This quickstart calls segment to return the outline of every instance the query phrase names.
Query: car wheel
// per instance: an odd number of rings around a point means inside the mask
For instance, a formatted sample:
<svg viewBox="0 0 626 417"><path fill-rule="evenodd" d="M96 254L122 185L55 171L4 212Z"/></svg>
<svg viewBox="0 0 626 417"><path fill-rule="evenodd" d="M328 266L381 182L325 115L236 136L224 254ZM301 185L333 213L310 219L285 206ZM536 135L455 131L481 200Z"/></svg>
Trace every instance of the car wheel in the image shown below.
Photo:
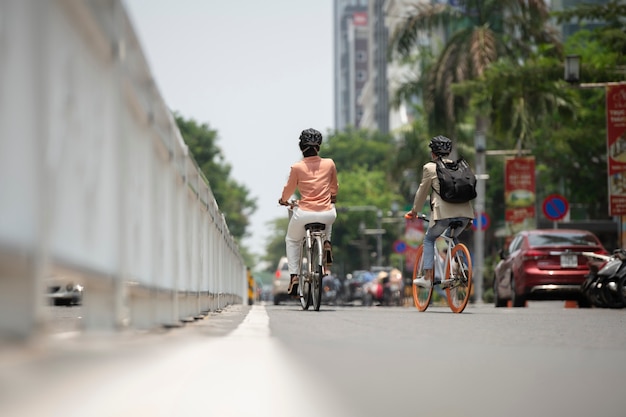
<svg viewBox="0 0 626 417"><path fill-rule="evenodd" d="M579 309L580 308L589 308L591 307L591 303L589 299L588 299L586 295L581 295L578 299L577 301Z"/></svg>
<svg viewBox="0 0 626 417"><path fill-rule="evenodd" d="M502 298L500 298L497 286L498 287L495 275L494 274L493 285L494 297L494 301L495 307L499 308L500 307L506 307L507 305L507 300Z"/></svg>
<svg viewBox="0 0 626 417"><path fill-rule="evenodd" d="M278 294L274 296L274 301L273 299L274 305L279 305L280 303L280 297Z"/></svg>
<svg viewBox="0 0 626 417"><path fill-rule="evenodd" d="M512 306L515 307L525 307L526 300L525 297L517 293L515 286L515 281L512 275L511 277L511 296Z"/></svg>

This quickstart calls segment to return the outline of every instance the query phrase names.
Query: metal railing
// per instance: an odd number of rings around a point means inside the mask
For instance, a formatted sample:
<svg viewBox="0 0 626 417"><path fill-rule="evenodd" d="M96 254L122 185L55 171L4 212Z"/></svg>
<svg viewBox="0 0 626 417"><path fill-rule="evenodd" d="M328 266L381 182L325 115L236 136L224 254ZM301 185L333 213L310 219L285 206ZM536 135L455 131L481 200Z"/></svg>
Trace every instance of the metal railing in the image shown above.
<svg viewBox="0 0 626 417"><path fill-rule="evenodd" d="M84 284L83 329L98 330L176 325L232 303L242 303L247 290L245 265L207 182L188 151L170 111L159 94L123 4L118 0L64 0L44 2L36 0L5 0L0 5L0 337L28 338L39 333L48 313L45 296L47 280L61 278Z"/></svg>

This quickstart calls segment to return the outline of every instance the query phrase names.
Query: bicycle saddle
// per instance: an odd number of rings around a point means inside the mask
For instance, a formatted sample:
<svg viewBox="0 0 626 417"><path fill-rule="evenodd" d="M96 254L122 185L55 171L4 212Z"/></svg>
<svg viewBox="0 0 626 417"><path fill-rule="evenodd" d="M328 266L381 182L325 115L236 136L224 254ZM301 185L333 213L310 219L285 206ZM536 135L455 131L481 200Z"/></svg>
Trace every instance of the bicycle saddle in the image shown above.
<svg viewBox="0 0 626 417"><path fill-rule="evenodd" d="M463 222L458 220L454 220L456 221L452 221L449 225L450 229L453 230L458 228L462 226L463 224Z"/></svg>
<svg viewBox="0 0 626 417"><path fill-rule="evenodd" d="M314 232L316 231L320 231L325 230L325 225L324 223L314 222L315 223L311 223L305 224L305 228L306 230L310 230Z"/></svg>

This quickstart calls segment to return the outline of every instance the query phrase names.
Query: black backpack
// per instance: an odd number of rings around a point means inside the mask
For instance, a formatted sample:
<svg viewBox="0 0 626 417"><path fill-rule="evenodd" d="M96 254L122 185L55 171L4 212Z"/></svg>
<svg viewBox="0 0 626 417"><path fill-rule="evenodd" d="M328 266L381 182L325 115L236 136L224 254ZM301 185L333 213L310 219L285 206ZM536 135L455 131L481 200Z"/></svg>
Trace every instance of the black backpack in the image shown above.
<svg viewBox="0 0 626 417"><path fill-rule="evenodd" d="M456 161L446 162L439 158L435 160L437 175L440 185L440 190L439 194L444 201L451 203L465 203L476 198L477 194L476 189L476 177L466 160L462 157Z"/></svg>

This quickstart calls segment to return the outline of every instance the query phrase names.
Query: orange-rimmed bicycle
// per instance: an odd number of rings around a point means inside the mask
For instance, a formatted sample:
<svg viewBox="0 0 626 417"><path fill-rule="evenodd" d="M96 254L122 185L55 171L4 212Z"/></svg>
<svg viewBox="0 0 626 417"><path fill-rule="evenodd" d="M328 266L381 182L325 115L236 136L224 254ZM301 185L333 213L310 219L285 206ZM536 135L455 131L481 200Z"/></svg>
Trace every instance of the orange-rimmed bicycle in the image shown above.
<svg viewBox="0 0 626 417"><path fill-rule="evenodd" d="M444 279L436 279L430 287L423 287L413 284L413 298L415 306L421 312L425 311L428 307L432 298L433 288L438 285L445 290L448 305L454 313L461 313L466 307L470 299L472 287L472 263L468 248L462 243L454 243L454 237L461 232L462 222L453 221L440 237L446 242L447 249L443 263L435 261L433 267L442 269L437 275ZM413 273L413 279L424 276L423 243L418 249L416 256ZM429 220L424 214L418 214L414 219ZM439 256L436 252L434 256ZM413 218L404 216L408 219Z"/></svg>

